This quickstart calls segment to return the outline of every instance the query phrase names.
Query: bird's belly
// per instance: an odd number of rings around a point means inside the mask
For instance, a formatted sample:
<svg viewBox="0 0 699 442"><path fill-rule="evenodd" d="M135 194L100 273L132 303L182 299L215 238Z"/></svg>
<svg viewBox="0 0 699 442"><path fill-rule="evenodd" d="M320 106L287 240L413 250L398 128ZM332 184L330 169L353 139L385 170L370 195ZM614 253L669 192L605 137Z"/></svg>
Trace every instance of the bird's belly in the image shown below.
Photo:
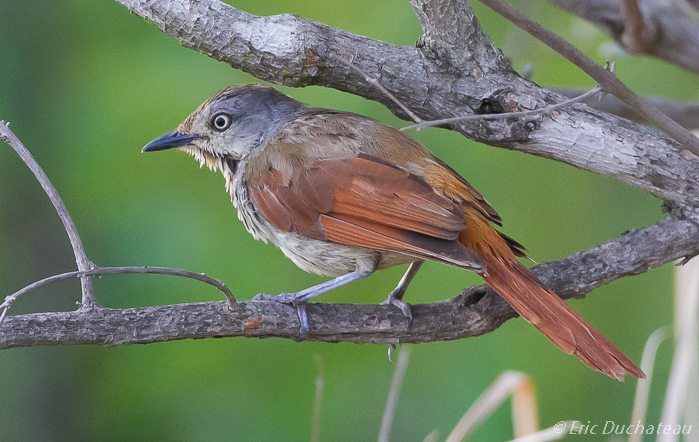
<svg viewBox="0 0 699 442"><path fill-rule="evenodd" d="M401 254L345 245L306 238L294 233L285 233L278 231L272 237L268 237L278 248L302 270L327 277L337 277L357 270L359 272L378 270L414 261L415 258Z"/></svg>
<svg viewBox="0 0 699 442"><path fill-rule="evenodd" d="M376 252L368 249L353 247L306 238L294 233L288 233L278 232L276 236L270 239L280 250L300 268L305 271L328 277L335 277L355 271L358 264L373 263L378 257Z"/></svg>

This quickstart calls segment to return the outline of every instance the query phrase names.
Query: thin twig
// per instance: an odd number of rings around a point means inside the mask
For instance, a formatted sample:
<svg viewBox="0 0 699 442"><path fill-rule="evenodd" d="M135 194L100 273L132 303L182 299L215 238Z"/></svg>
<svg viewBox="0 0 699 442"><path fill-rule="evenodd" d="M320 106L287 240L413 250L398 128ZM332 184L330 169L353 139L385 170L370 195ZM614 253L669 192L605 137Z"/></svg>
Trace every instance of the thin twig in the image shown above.
<svg viewBox="0 0 699 442"><path fill-rule="evenodd" d="M418 124L407 126L399 130L404 131L411 129L415 129L419 131L425 128L430 127L459 122L478 120L486 120L508 118L518 118L535 116L553 111L584 100L593 96L603 89L598 85L589 91L581 95L557 104L538 109L526 111L491 114L484 114L472 115L422 122Z"/></svg>
<svg viewBox="0 0 699 442"><path fill-rule="evenodd" d="M372 78L362 70L351 63L351 62L336 54L330 53L329 58L337 60L359 73L368 82L377 88L402 109L411 119L417 123L423 122L422 120L403 104L392 94L381 85L377 80Z"/></svg>
<svg viewBox="0 0 699 442"><path fill-rule="evenodd" d="M684 127L689 130L699 129L699 104L696 100L682 101L677 101L655 96L646 96L645 99L649 101L664 113ZM585 104L594 108L626 119L644 124L649 124L644 120L631 108L613 95L609 94L605 94L600 100L590 99L586 100ZM578 96L586 90L580 89L551 87L552 91L563 95L570 98Z"/></svg>
<svg viewBox="0 0 699 442"><path fill-rule="evenodd" d="M209 277L202 273L195 273L184 270L161 267L131 266L123 267L98 267L87 270L69 272L48 277L35 282L6 297L4 302L0 306L0 325L1 325L12 303L20 296L28 292L53 282L77 277L82 278L89 276L95 276L111 274L157 274L179 276L194 279L211 285L223 292L231 305L237 302L234 296L228 288L223 282Z"/></svg>
<svg viewBox="0 0 699 442"><path fill-rule="evenodd" d="M531 20L512 7L499 0L479 0L485 5L504 17L545 44L570 61L586 73L600 85L605 92L613 94L628 105L651 123L672 137L693 154L699 156L699 140L680 125L668 117L655 107L637 95L611 72L603 68L564 39Z"/></svg>
<svg viewBox="0 0 699 442"><path fill-rule="evenodd" d="M404 346L401 350L398 356L394 373L381 424L380 431L378 438L378 442L388 442L399 394L405 374L409 360L410 352L410 347Z"/></svg>
<svg viewBox="0 0 699 442"><path fill-rule="evenodd" d="M35 176L54 206L61 220L68 235L75 257L77 266L80 271L86 271L91 269L93 265L87 257L81 240L76 227L67 209L60 196L41 167L28 150L10 129L9 124L4 121L0 121L0 138L13 148L18 154ZM94 297L92 281L90 277L84 276L81 280L82 293L81 308L92 308L99 305Z"/></svg>

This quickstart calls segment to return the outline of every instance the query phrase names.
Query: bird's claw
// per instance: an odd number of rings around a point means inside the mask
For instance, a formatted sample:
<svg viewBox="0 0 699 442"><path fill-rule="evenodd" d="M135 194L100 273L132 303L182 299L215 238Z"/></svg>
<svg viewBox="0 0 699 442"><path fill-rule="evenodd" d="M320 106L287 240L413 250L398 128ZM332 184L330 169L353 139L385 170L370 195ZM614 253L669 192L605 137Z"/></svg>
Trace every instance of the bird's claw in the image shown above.
<svg viewBox="0 0 699 442"><path fill-rule="evenodd" d="M391 292L388 297L385 301L380 304L385 305L392 305L400 309L404 316L408 318L409 324L412 324L413 317L412 314L411 305L403 301L397 297L395 292Z"/></svg>
<svg viewBox="0 0 699 442"><path fill-rule="evenodd" d="M293 305L296 309L301 324L300 331L302 338L305 338L310 329L306 305L307 307L307 301L297 301L295 293L282 293L278 295L271 295L264 293L259 293L253 297L253 301L269 301Z"/></svg>

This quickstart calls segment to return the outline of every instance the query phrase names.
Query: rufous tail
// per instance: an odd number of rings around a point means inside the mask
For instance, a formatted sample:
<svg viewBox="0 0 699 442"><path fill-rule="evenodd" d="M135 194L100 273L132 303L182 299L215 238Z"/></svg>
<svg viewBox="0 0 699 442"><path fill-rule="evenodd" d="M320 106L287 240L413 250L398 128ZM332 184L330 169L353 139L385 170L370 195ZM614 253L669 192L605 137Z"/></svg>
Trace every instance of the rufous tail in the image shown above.
<svg viewBox="0 0 699 442"><path fill-rule="evenodd" d="M485 261L487 275L482 275L487 283L502 297L509 303L516 312L545 335L564 352L574 355L590 368L620 381L628 374L637 378L645 378L645 374L606 338L572 309L552 291L542 284L536 277L517 261L505 239L483 219L476 216L472 218L466 215L468 228L460 233L459 240L464 246L476 251Z"/></svg>

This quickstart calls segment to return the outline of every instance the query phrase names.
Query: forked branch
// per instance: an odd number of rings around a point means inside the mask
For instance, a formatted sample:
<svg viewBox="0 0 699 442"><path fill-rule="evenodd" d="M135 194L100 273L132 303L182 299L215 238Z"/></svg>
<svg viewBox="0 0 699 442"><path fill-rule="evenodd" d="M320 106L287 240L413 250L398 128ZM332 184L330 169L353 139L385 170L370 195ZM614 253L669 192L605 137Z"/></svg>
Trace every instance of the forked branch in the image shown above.
<svg viewBox="0 0 699 442"><path fill-rule="evenodd" d="M68 235L75 257L78 269L82 271L86 271L92 269L92 264L87 257L81 240L76 227L66 207L58 193L43 170L33 157L29 151L21 142L9 128L9 124L4 121L0 121L0 140L6 141L15 151L29 168L35 176L54 206L61 220ZM95 299L93 291L93 285L90 277L81 277L82 294L81 307L89 309L99 305ZM4 308L0 314L5 314Z"/></svg>

